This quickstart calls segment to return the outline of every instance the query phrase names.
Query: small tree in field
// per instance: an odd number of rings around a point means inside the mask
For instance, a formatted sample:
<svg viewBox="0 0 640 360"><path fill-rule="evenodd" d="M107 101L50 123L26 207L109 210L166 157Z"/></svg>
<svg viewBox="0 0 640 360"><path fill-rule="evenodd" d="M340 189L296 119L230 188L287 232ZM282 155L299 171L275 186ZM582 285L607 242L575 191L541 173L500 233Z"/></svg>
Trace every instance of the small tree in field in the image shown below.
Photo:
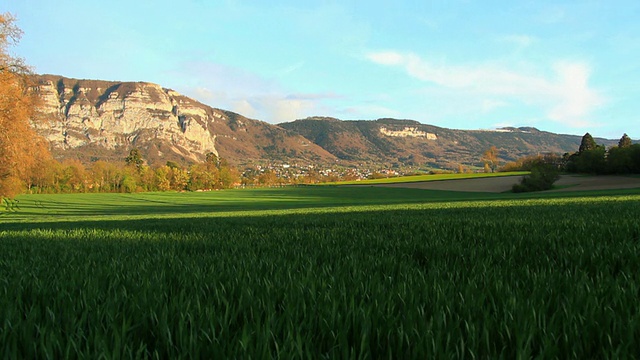
<svg viewBox="0 0 640 360"><path fill-rule="evenodd" d="M498 154L498 150L495 146L491 146L488 150L485 151L482 157L482 159L485 165L485 172L488 166L490 172L495 172L498 167L499 163Z"/></svg>

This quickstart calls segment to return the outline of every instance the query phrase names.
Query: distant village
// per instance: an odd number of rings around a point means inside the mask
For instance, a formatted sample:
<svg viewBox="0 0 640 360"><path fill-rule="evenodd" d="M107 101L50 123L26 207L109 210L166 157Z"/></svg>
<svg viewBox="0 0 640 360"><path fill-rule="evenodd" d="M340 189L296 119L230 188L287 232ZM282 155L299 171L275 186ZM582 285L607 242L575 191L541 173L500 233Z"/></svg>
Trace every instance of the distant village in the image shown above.
<svg viewBox="0 0 640 360"><path fill-rule="evenodd" d="M298 184L324 182L347 181L356 181L368 179L400 176L409 175L417 172L416 169L408 168L385 168L369 166L365 164L359 164L359 166L347 166L339 164L333 165L322 165L302 164L294 163L290 164L286 163L278 164L273 163L265 165L256 165L246 169L241 174L242 181L246 184L264 185L273 184Z"/></svg>

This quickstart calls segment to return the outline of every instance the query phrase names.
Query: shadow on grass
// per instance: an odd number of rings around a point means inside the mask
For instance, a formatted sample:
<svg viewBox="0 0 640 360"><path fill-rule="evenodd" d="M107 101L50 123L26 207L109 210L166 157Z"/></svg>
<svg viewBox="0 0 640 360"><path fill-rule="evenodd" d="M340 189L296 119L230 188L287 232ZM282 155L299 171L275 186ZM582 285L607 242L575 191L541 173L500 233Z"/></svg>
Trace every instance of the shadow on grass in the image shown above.
<svg viewBox="0 0 640 360"><path fill-rule="evenodd" d="M293 208L289 202L283 212L275 209L273 203L265 202L251 207L250 211L232 211L233 207L225 207L226 213L204 212L205 207L170 207L165 210L181 216L169 217L156 216L146 207L136 208L132 210L150 216L145 218L107 215L95 217L73 216L62 216L60 220L53 218L42 219L30 222L22 221L2 221L0 230L19 231L40 229L45 230L67 230L84 229L134 231L161 233L191 234L195 233L206 234L219 232L222 227L231 233L240 232L248 228L267 234L277 228L317 227L327 229L369 224L364 227L385 225L391 227L410 221L428 224L433 219L448 219L452 222L463 222L471 219L497 225L505 221L521 218L523 230L544 219L555 221L566 217L569 212L573 216L590 215L604 209L612 212L614 207L624 208L625 216L640 218L640 202L633 200L622 201L600 200L581 197L577 206L575 202L541 203L503 201L499 202L483 201L445 205L426 206L422 208L403 209L402 207L388 208L374 206L368 207L336 207L337 202L324 203L325 210L316 203L311 203L316 206L311 208L309 202ZM552 198L561 198L570 196L548 196ZM270 211L260 212L261 206ZM395 205L386 201L384 205ZM526 201L528 197L519 197ZM405 201L398 204L410 204Z"/></svg>
<svg viewBox="0 0 640 360"><path fill-rule="evenodd" d="M21 211L13 213L4 219L13 218L26 220L30 217L35 220L41 216L79 217L86 216L116 216L139 215L214 213L236 211L252 211L333 207L343 206L408 204L427 202L493 199L496 195L488 195L484 193L469 193L412 189L396 189L372 187L359 189L330 187L305 187L295 188L251 190L240 190L210 193L152 193L130 194L81 194L59 195L32 195L23 197Z"/></svg>
<svg viewBox="0 0 640 360"><path fill-rule="evenodd" d="M312 214L303 215L309 217L336 215L319 215L320 210L334 208L345 215L353 213L344 207L371 206L374 212L376 206L384 206L438 203L454 203L468 201L488 201L580 197L591 197L621 195L640 195L640 189L621 190L524 193L520 194L508 193L495 194L378 187L360 188L304 187L278 189L244 190L210 193L153 193L131 194L88 194L25 196L21 201L21 210L0 215L0 230L39 228L78 228L87 226L91 228L105 228L101 224L107 224L106 228L116 228L128 223L137 223L129 229L165 227L167 223L195 223L216 222L223 218L244 218L251 219L276 216L278 211L303 211L307 209L315 209ZM256 212L266 212L256 217Z"/></svg>

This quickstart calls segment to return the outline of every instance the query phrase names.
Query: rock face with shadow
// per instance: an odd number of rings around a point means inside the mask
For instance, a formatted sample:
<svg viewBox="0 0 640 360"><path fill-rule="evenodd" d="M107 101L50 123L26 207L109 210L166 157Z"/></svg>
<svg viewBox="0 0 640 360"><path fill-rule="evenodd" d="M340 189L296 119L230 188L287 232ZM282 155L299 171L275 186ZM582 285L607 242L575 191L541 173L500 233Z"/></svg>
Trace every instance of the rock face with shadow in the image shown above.
<svg viewBox="0 0 640 360"><path fill-rule="evenodd" d="M163 164L169 160L185 163L204 160L206 154L211 152L236 164L268 160L295 161L332 161L335 157L320 147L301 136L274 125L260 121L246 118L241 115L208 106L171 90L152 83L140 82L116 82L93 80L80 80L51 75L34 76L35 85L42 98L41 110L44 120L33 123L38 132L50 141L54 154L59 158L73 157L85 162L100 160L122 160L131 148L138 147L149 164Z"/></svg>

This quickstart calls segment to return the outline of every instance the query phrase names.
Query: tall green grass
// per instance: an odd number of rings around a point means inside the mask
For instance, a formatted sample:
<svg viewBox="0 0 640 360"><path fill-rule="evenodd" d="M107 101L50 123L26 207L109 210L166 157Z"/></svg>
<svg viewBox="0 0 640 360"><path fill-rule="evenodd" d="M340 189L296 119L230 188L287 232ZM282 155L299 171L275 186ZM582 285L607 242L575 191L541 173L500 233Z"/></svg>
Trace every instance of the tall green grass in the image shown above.
<svg viewBox="0 0 640 360"><path fill-rule="evenodd" d="M21 198L25 215L9 214L0 219L0 351L6 358L115 357L138 358L269 358L273 357L328 358L630 358L640 353L640 280L640 194L529 199L510 196L447 201L442 198L416 200L418 192L383 189L363 193L303 188L298 190L253 192L256 206L236 192L205 194L167 194L166 203L139 205L140 198L94 197L70 196ZM43 208L31 208L31 201L39 201ZM48 214L56 203L58 214Z"/></svg>

